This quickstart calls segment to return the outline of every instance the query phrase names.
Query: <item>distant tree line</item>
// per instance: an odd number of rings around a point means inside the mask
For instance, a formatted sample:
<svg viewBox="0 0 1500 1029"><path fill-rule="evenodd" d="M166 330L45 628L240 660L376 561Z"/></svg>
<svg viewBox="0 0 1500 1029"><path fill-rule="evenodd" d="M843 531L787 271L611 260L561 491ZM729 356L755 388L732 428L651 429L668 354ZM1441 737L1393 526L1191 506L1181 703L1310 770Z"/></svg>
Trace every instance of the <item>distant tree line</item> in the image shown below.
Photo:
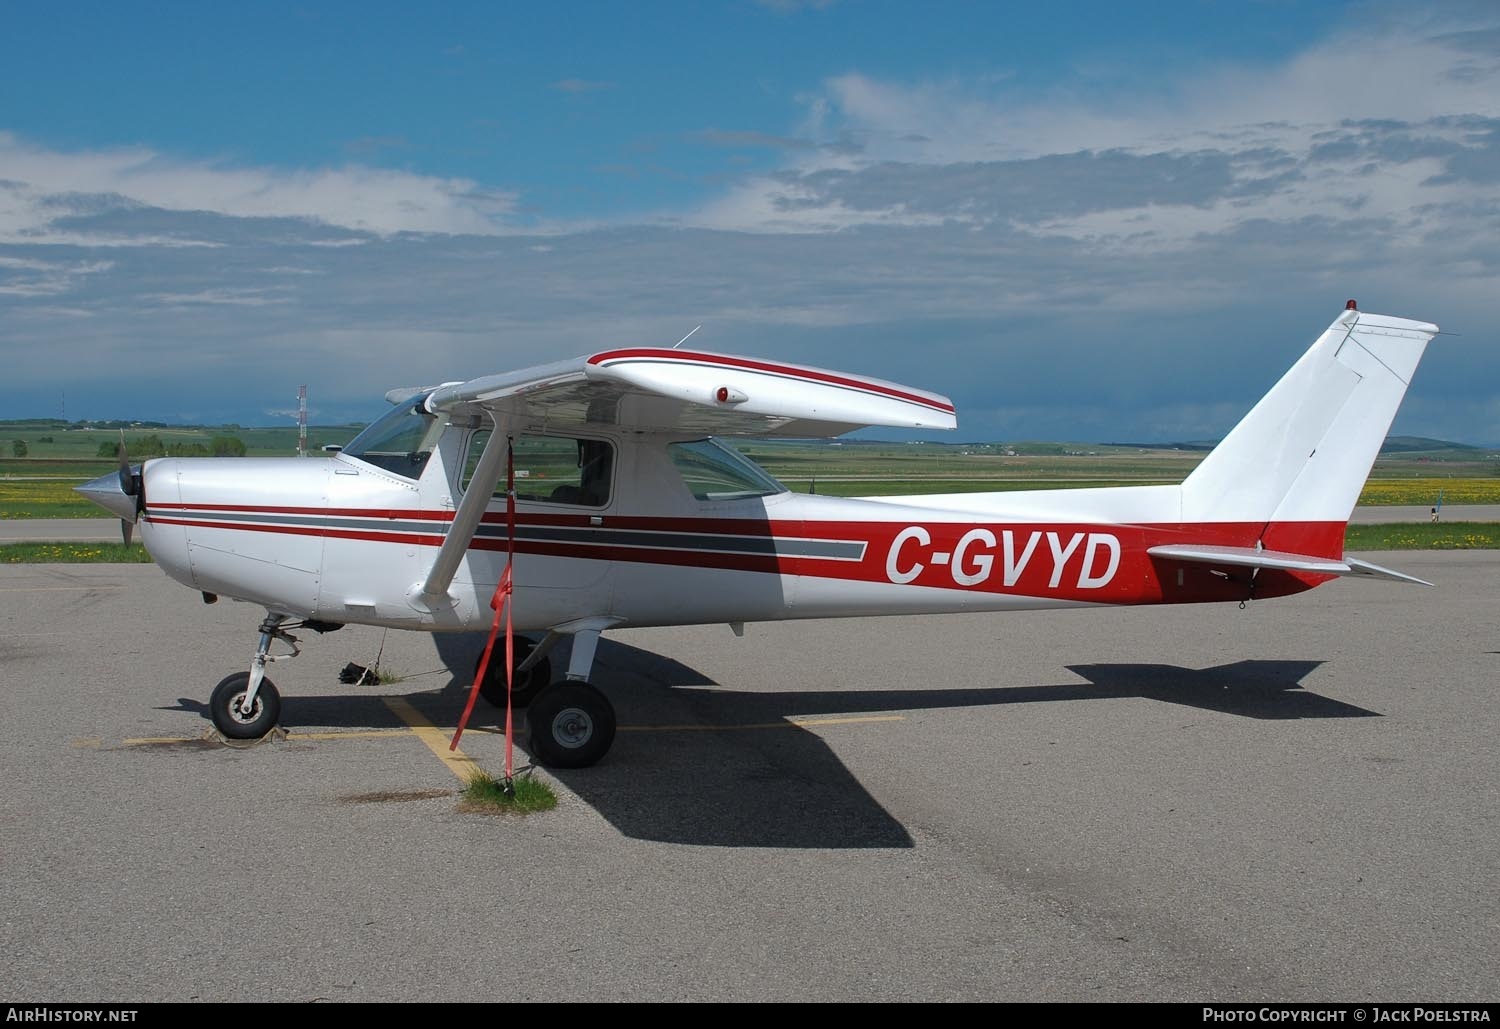
<svg viewBox="0 0 1500 1029"><path fill-rule="evenodd" d="M175 429L190 428L221 429L238 431L243 427L238 423L224 423L217 425L194 425L158 421L117 419L101 420L66 420L58 418L27 418L23 419L0 419L0 427L79 429L115 429L152 428Z"/></svg>
<svg viewBox="0 0 1500 1029"><path fill-rule="evenodd" d="M127 442L127 457L133 459L145 459L157 457L244 457L247 450L245 443L235 436L214 436L207 445L200 442L182 442L164 443L158 434L153 433ZM116 458L119 446L114 442L100 443L97 454L101 458Z"/></svg>

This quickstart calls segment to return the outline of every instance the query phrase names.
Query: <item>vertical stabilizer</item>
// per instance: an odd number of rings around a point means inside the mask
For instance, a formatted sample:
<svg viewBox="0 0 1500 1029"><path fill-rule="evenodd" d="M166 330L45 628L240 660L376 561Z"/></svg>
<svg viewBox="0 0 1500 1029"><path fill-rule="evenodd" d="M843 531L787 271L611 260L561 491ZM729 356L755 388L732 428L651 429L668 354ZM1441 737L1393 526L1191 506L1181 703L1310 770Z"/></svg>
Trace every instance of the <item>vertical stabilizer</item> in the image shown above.
<svg viewBox="0 0 1500 1029"><path fill-rule="evenodd" d="M1347 522L1426 345L1439 329L1430 323L1358 312L1350 306L1182 484L1183 521L1287 522Z"/></svg>

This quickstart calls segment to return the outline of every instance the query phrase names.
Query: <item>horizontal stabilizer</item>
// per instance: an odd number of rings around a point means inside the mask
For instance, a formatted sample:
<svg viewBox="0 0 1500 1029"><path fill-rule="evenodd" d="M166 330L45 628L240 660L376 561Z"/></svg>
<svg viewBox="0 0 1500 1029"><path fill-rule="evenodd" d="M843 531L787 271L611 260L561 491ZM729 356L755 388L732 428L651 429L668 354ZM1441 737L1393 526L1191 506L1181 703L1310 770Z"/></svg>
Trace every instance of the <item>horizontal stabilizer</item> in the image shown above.
<svg viewBox="0 0 1500 1029"><path fill-rule="evenodd" d="M1339 576L1371 577L1431 586L1430 582L1354 558L1335 559L1252 548L1203 545L1163 545L1147 548L1149 556L1212 565L1255 568L1267 568Z"/></svg>
<svg viewBox="0 0 1500 1029"><path fill-rule="evenodd" d="M1425 586L1434 586L1431 582L1368 562L1359 559L1346 556L1345 561L1351 568L1350 575L1383 579L1412 583Z"/></svg>

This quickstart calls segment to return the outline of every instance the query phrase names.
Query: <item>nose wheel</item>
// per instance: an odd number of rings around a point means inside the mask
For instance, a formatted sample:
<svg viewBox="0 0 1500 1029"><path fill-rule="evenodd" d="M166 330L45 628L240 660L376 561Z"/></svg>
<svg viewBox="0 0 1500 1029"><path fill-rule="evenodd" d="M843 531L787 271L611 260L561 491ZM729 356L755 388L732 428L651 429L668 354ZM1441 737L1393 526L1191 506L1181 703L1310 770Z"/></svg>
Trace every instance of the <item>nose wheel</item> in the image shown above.
<svg viewBox="0 0 1500 1029"><path fill-rule="evenodd" d="M259 739L271 731L279 719L281 704L278 690L269 679L262 677L253 698L249 696L250 672L238 672L226 677L213 690L209 703L212 721L220 733L227 738L244 740Z"/></svg>

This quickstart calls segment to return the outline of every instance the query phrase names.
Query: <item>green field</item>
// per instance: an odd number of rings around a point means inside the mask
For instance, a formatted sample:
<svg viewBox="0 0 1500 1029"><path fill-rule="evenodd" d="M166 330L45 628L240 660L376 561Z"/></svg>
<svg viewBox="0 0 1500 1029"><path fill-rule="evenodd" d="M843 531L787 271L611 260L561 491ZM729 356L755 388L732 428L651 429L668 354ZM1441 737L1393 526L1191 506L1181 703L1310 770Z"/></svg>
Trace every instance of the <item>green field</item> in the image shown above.
<svg viewBox="0 0 1500 1029"><path fill-rule="evenodd" d="M126 547L123 543L62 542L58 543L24 543L0 545L0 564L75 563L151 563L151 557L138 541Z"/></svg>
<svg viewBox="0 0 1500 1029"><path fill-rule="evenodd" d="M0 421L0 474L14 472L18 467L32 469L58 463L64 468L85 465L104 469L113 462L109 459L99 459L100 444L107 444L113 450L123 430L116 422L104 427L75 423L64 427L55 421ZM296 453L297 431L295 426L243 427L236 425L180 427L149 424L123 426L127 446L132 448L145 437L155 435L167 444L210 444L215 437L234 437L245 444L248 456L290 456ZM326 444L346 444L363 426L309 426L309 449L314 451ZM25 444L27 455L19 460L13 456L13 443L19 439Z"/></svg>
<svg viewBox="0 0 1500 1029"><path fill-rule="evenodd" d="M1490 522L1439 523L1419 522L1381 524L1351 525L1346 529L1345 546L1346 551L1500 549L1500 523Z"/></svg>
<svg viewBox="0 0 1500 1029"><path fill-rule="evenodd" d="M13 480L0 478L0 519L106 518L114 516L73 492L74 480L47 481Z"/></svg>
<svg viewBox="0 0 1500 1029"><path fill-rule="evenodd" d="M71 487L116 470L117 460L98 456L101 445L113 448L122 436L119 427L62 426L55 422L10 422L0 422L0 519L67 518L107 518L113 516L75 494ZM123 429L128 449L153 434L165 444L210 446L215 437L235 438L245 444L247 456L290 456L296 454L297 432L296 427L242 428L238 426L170 427L145 425ZM309 427L309 450L320 457L323 444L346 444L362 426ZM15 458L13 444L18 439L25 443L26 457Z"/></svg>

